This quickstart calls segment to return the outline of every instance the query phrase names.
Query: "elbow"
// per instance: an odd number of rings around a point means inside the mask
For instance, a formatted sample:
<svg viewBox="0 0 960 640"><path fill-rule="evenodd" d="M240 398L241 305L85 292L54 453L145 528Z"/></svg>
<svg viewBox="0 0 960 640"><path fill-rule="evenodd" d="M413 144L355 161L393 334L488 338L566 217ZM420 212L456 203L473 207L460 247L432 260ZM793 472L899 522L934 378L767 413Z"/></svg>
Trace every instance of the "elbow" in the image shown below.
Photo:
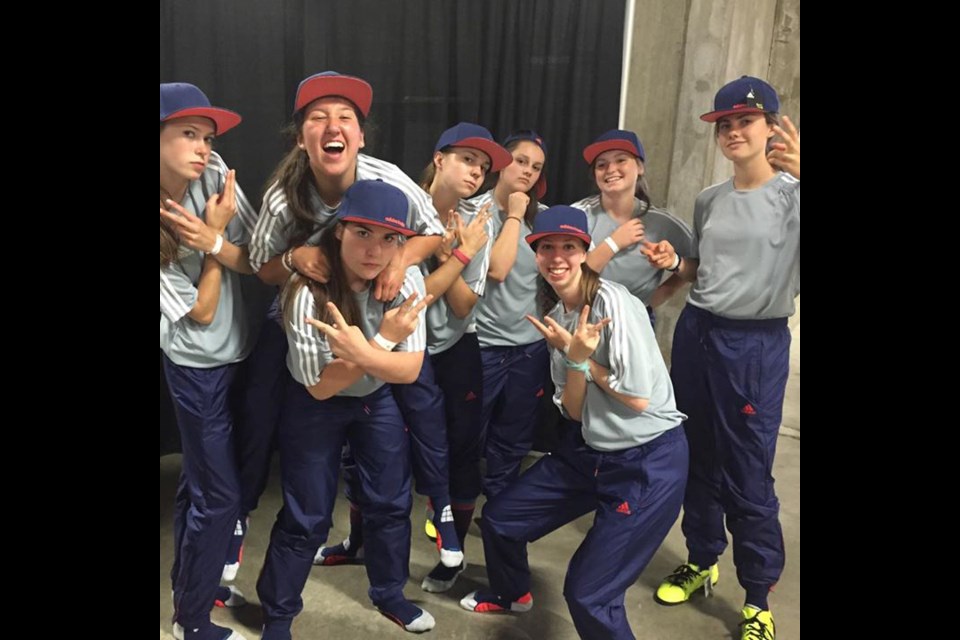
<svg viewBox="0 0 960 640"><path fill-rule="evenodd" d="M459 304L452 304L450 305L453 315L458 319L463 320L469 316L474 308L476 303L476 299L469 302L463 302Z"/></svg>
<svg viewBox="0 0 960 640"><path fill-rule="evenodd" d="M577 422L582 422L582 406L574 408L569 404L563 401L563 406L569 416L573 420Z"/></svg>
<svg viewBox="0 0 960 640"><path fill-rule="evenodd" d="M506 278L507 274L506 270L502 272L497 269L492 268L487 272L487 277L499 283L503 283Z"/></svg>
<svg viewBox="0 0 960 640"><path fill-rule="evenodd" d="M313 398L319 401L323 401L332 397L334 394L323 388L322 382L319 382L315 385L306 387L307 390Z"/></svg>
<svg viewBox="0 0 960 640"><path fill-rule="evenodd" d="M401 372L398 376L398 383L403 384L412 384L418 380L423 365L424 351L411 353L411 356L418 356L411 358L409 363Z"/></svg>
<svg viewBox="0 0 960 640"><path fill-rule="evenodd" d="M203 310L199 310L195 309L189 314L191 319L198 324L205 326L209 326L213 321L215 317L215 309Z"/></svg>
<svg viewBox="0 0 960 640"><path fill-rule="evenodd" d="M627 403L628 407L639 413L646 411L649 406L649 399L645 398L631 398Z"/></svg>
<svg viewBox="0 0 960 640"><path fill-rule="evenodd" d="M413 371L411 372L406 372L402 375L398 377L397 384L411 384L417 381L419 375L419 371Z"/></svg>

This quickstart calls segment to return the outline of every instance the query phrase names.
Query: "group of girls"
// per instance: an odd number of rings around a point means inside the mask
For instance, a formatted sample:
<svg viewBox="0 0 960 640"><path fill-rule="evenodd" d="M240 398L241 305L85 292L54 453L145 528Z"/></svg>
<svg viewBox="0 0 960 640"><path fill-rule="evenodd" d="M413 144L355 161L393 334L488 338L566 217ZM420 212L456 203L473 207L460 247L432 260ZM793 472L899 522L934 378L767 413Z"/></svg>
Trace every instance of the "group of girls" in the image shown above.
<svg viewBox="0 0 960 640"><path fill-rule="evenodd" d="M693 228L650 204L643 145L633 131L611 130L583 149L599 192L571 206L544 207L547 144L534 130L516 131L499 144L482 126L463 122L443 132L418 185L393 164L360 153L374 92L364 80L328 70L302 80L296 94L291 132L294 144L274 172L257 217L211 142L241 121L237 113L213 107L202 91L189 84L161 84L161 351L183 443L183 470L175 515L174 635L179 639L241 640L241 634L210 622L212 604L240 605L244 597L227 583L235 576L248 517L265 487L272 441L279 447L282 500L257 584L266 640L289 639L311 567L363 559L375 608L409 632L432 630L434 617L402 594L409 575L411 487L427 497L440 558L421 584L427 592L448 592L464 569L467 534L481 492L487 499L480 522L490 586L463 597L461 607L477 612L530 610L532 603L526 545L585 513L595 512L594 524L570 562L564 592L576 630L584 638L631 638L623 599L683 509L689 558L656 592L659 603L678 604L717 580L716 560L726 545L724 514L733 537L738 576L746 591L743 638L774 638L767 594L783 567L783 549L771 471L785 383L789 337L785 324L799 289L799 133L787 119L780 125L776 92L764 81L746 77L724 86L704 120L716 123L717 144L734 165L734 179L704 191L697 200ZM551 380L564 431L557 450L520 475L521 461L531 449L541 398ZM654 309L687 282L694 283L675 336L673 382L653 337ZM342 464L350 503L350 536L338 544L326 546ZM249 303L252 273L279 294L269 314Z"/></svg>

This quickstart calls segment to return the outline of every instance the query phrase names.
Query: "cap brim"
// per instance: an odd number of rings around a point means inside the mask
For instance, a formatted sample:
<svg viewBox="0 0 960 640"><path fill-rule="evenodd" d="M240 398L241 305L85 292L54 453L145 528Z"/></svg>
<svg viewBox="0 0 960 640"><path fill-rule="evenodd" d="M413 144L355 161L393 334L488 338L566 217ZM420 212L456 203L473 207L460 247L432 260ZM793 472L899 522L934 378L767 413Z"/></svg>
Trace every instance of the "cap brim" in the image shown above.
<svg viewBox="0 0 960 640"><path fill-rule="evenodd" d="M765 110L754 107L741 107L743 108L715 111L701 115L700 118L703 121L712 123L728 115L752 113L765 113Z"/></svg>
<svg viewBox="0 0 960 640"><path fill-rule="evenodd" d="M547 191L547 183L545 175L541 174L541 176L538 180L535 187L536 189L536 196L538 201L542 200Z"/></svg>
<svg viewBox="0 0 960 640"><path fill-rule="evenodd" d="M591 238L589 235L581 233L575 233L567 231L547 231L549 232L534 233L528 234L525 238L526 242L531 245L536 241L546 236L559 235L566 235L578 238L585 242L589 248L591 242Z"/></svg>
<svg viewBox="0 0 960 640"><path fill-rule="evenodd" d="M620 150L628 152L642 160L644 160L638 149L633 144L626 140L614 139L594 143L586 147L583 152L583 156L588 165L592 165L597 156L604 152L612 150Z"/></svg>
<svg viewBox="0 0 960 640"><path fill-rule="evenodd" d="M195 116L205 117L211 119L214 123L217 135L221 135L236 126L242 121L242 117L235 112L229 110L211 107L194 107L180 110L172 113L162 120L162 122L167 122L174 119Z"/></svg>
<svg viewBox="0 0 960 640"><path fill-rule="evenodd" d="M469 137L458 141L450 146L453 147L464 147L478 150L486 154L490 158L491 164L488 172L497 172L510 165L513 161L512 154L503 147L493 141L478 137Z"/></svg>
<svg viewBox="0 0 960 640"><path fill-rule="evenodd" d="M363 217L357 216L349 216L338 219L345 222L354 222L360 224L385 228L399 233L407 237L418 235L417 232L406 227L400 227Z"/></svg>
<svg viewBox="0 0 960 640"><path fill-rule="evenodd" d="M330 96L342 96L354 103L365 118L368 114L372 103L372 87L368 83L361 79L348 76L318 76L306 82L299 90L296 97L294 112L296 113L317 99Z"/></svg>

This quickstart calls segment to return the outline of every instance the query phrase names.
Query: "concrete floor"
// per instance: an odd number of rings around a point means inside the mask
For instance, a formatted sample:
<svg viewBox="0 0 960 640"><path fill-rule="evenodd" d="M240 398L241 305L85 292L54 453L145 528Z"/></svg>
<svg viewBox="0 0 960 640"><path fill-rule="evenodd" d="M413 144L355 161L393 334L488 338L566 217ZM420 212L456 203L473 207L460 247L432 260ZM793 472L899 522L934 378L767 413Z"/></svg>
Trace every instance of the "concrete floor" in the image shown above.
<svg viewBox="0 0 960 640"><path fill-rule="evenodd" d="M459 599L476 588L487 586L480 532L474 524L466 541L468 568L451 591L445 594L427 594L418 587L421 579L437 563L436 549L422 533L424 498L415 495L410 575L406 595L434 615L438 624L429 637L480 640L562 640L578 638L562 596L562 586L568 560L591 525L591 516L585 516L530 546L534 603L533 611L523 614L477 615L459 609ZM637 637L645 640L739 638L737 626L744 594L736 579L730 549L720 560L721 579L711 599L698 595L685 605L667 608L656 604L651 596L660 580L687 557L679 521L644 573L626 595L629 621ZM367 580L363 566L314 567L304 592L305 609L293 624L297 640L332 638L339 640L409 637L403 630L375 612L366 594ZM787 566L771 601L780 640L800 638L800 451L799 428L799 322L793 328L792 368L774 472L781 506L781 517L787 553ZM213 621L240 631L249 640L259 638L260 617L255 584L268 541L270 527L280 505L279 476L275 473L259 508L253 517L245 548L245 561L235 583L251 603L237 610L215 609ZM181 456L171 455L160 458L160 541L159 624L161 640L170 640L172 607L169 574L172 558L172 506ZM338 542L345 536L348 523L346 501L339 500L329 540Z"/></svg>

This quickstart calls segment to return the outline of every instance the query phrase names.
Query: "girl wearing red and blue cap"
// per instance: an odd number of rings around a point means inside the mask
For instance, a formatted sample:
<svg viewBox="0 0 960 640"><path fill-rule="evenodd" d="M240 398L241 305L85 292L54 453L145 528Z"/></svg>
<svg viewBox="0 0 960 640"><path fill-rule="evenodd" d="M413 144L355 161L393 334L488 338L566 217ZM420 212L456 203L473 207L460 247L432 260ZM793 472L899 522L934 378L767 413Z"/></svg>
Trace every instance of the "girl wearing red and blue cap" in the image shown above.
<svg viewBox="0 0 960 640"><path fill-rule="evenodd" d="M402 237L412 237L415 232L407 224L408 199L402 191L382 181L359 180L344 192L334 223L321 233L318 246L331 273L324 284L297 273L290 278L281 296L289 350L287 364L295 384L287 385L279 435L283 505L274 527L257 589L265 613L264 640L290 640L292 620L303 608L301 595L317 550L330 531L342 446L348 442L357 465L360 490L354 497L363 511L370 596L378 610L410 632L422 632L434 627L432 615L406 600L402 591L408 577L411 508L409 441L391 385L413 383L421 370L425 345L424 310L427 301L419 271L408 270L396 299L381 303L373 296L376 278L396 259Z"/></svg>
<svg viewBox="0 0 960 640"><path fill-rule="evenodd" d="M775 632L767 595L782 573L785 557L772 471L788 373L790 334L786 320L793 314L800 289L800 135L788 117L778 121L779 100L774 88L759 78L744 76L724 86L715 96L714 109L700 118L715 125L715 137L723 155L733 163L734 178L705 189L696 199L691 252L680 255L669 242L658 243L650 258L662 266L679 262L678 276L693 284L687 305L680 316L674 337L672 374L679 408L690 416L685 425L691 451L690 477L684 503L683 527L689 558L657 589L657 601L670 605L684 603L701 585L709 589L718 579L717 560L728 544L723 523L732 534L737 577L746 592L742 638L772 640Z"/></svg>
<svg viewBox="0 0 960 640"><path fill-rule="evenodd" d="M514 162L510 152L496 143L486 128L470 123L461 123L443 132L435 145L434 155L421 180L421 185L430 195L448 230L445 242L432 260L422 264L427 291L436 297L427 314L428 351L441 389L446 423L445 435L449 443L449 497L445 506L432 499L432 524L437 534L438 545L451 534L460 546L462 560L454 565L441 561L422 582L422 589L431 592L443 592L450 589L465 566L462 554L477 498L481 492L480 458L484 439L480 410L483 394L482 368L475 322L479 302L485 291L490 254L491 234L489 206L476 211L465 202L481 187L488 172L498 172Z"/></svg>
<svg viewBox="0 0 960 640"><path fill-rule="evenodd" d="M546 145L542 137L532 130L521 130L507 137L504 142L514 161L500 171L493 189L470 201L470 205L478 210L486 206L491 213L491 237L495 238L492 244L485 295L475 316L483 369L483 394L482 419L485 431L486 472L483 481L483 492L490 499L518 477L522 459L531 450L549 365L547 348L542 336L525 320L526 316L536 313L536 263L534 253L523 239L532 227L536 214L545 206L538 204L546 189L543 171L546 155Z"/></svg>
<svg viewBox="0 0 960 640"><path fill-rule="evenodd" d="M601 135L583 150L583 157L591 168L599 193L571 205L585 211L595 246L588 255L587 264L607 279L623 284L647 306L652 323L654 319L653 308L665 302L683 283L673 276L662 285L664 270L651 265L646 256L648 243L667 240L682 253L686 253L691 235L689 226L668 212L651 206L645 178L645 151L635 132L623 130L611 130Z"/></svg>
<svg viewBox="0 0 960 640"><path fill-rule="evenodd" d="M325 282L330 271L315 239L334 222L345 190L358 180L382 180L400 189L409 201L403 219L407 227L418 233L400 245L392 263L379 275L373 293L378 300L386 302L395 299L407 268L432 255L441 242L443 228L427 195L395 165L359 152L365 147L364 124L373 102L373 89L365 80L329 70L306 77L299 85L295 97L291 135L295 144L277 167L265 195L251 241L250 262L260 278L268 284L283 285L292 274L300 274L316 282ZM272 389L262 384L264 395L248 398L248 405L260 411L251 428L241 431L240 446L244 515L255 507L268 479L271 445L279 418L283 388L289 379L284 364L287 346L278 322L265 322L261 332L256 372L259 377L276 381ZM331 555L335 558L355 557L363 541L357 539L352 547ZM358 523L361 515L351 511L351 519ZM275 320L280 320L277 308L270 313Z"/></svg>
<svg viewBox="0 0 960 640"><path fill-rule="evenodd" d="M577 633L584 638L633 638L624 609L624 597L667 534L679 514L687 472L688 452L683 430L678 428L685 417L676 408L668 373L641 302L622 285L600 278L585 262L591 240L584 211L567 206L554 206L540 213L527 240L535 252L541 282L543 323L532 316L528 319L551 346L551 375L557 390L553 400L571 424L558 447L493 498L483 507L482 530L490 589L473 592L461 601L461 606L475 612L526 611L532 607L527 544L592 511L595 522L571 560L563 589Z"/></svg>
<svg viewBox="0 0 960 640"><path fill-rule="evenodd" d="M243 640L239 633L211 623L210 611L216 600L231 607L243 604L243 597L232 587L218 587L229 543L239 512L240 488L233 444L234 408L232 397L240 365L253 347L246 321L240 273L250 273L246 247L253 212L235 181L235 174L212 149L213 139L239 124L241 117L232 111L213 107L201 89L186 83L160 84L160 343L163 364L179 428L183 452L174 523L175 556L172 571L174 602L174 635L180 640Z"/></svg>
<svg viewBox="0 0 960 640"><path fill-rule="evenodd" d="M489 256L488 227L489 214L484 210L477 215L456 213L463 198L471 197L482 184L488 170L498 171L513 160L509 153L495 142L486 128L470 123L461 123L444 131L436 143L434 155L421 180L421 186L428 192L448 231L445 241L434 257L420 265L427 292L435 298L427 313L427 349L437 378L421 379L414 385L401 385L394 387L410 434L416 491L428 497L432 506L440 561L421 584L429 592L448 591L463 570L463 543L472 517L474 502L480 491L479 462L482 440L478 408L482 391L478 343L472 326L475 306L483 293ZM363 519L355 505L351 505L351 535L341 544L321 549L323 564L333 564L356 550ZM356 474L351 471L347 477L356 484Z"/></svg>

